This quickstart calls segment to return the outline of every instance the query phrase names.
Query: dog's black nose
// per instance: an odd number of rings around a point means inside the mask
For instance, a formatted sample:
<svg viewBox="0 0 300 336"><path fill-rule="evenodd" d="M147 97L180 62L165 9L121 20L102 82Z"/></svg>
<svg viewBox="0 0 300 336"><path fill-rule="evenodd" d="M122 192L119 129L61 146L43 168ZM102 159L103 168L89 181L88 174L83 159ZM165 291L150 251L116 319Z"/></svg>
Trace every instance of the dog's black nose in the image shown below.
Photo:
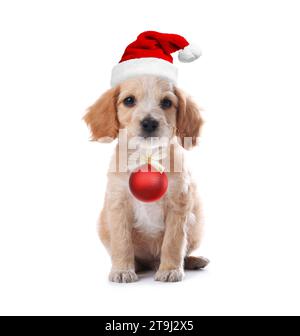
<svg viewBox="0 0 300 336"><path fill-rule="evenodd" d="M151 133L155 131L158 127L159 126L159 122L155 119L150 117L147 117L141 121L141 125L144 132L145 131L147 133Z"/></svg>

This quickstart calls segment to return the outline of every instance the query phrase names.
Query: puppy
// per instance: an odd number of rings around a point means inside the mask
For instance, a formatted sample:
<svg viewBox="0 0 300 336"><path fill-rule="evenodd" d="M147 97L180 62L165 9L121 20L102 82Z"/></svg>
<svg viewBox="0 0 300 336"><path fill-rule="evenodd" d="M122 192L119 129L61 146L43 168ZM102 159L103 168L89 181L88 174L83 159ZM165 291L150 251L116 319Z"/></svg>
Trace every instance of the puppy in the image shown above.
<svg viewBox="0 0 300 336"><path fill-rule="evenodd" d="M196 104L170 81L157 76L147 75L126 80L104 93L96 103L89 108L84 118L90 128L93 140L112 140L118 137L120 130L126 130L128 141L137 137L143 141L154 137L167 139L167 159L169 167L166 172L169 183L168 191L161 200L151 203L143 203L134 198L129 189L128 182L131 171L126 164L120 168L120 156L124 147L118 142L112 158L108 176L107 189L103 208L100 216L99 227L99 234L102 241L111 257L112 267L109 277L110 281L123 283L132 282L138 279L137 272L147 269L156 269L155 280L166 282L174 282L181 281L184 276L184 269L202 269L208 264L208 260L202 257L190 257L191 252L199 246L202 233L201 205L198 198L196 185L186 165L184 157L184 138L189 139L188 143L189 147L195 146L203 122ZM138 145L135 152L141 149ZM179 171L174 167L180 167Z"/></svg>

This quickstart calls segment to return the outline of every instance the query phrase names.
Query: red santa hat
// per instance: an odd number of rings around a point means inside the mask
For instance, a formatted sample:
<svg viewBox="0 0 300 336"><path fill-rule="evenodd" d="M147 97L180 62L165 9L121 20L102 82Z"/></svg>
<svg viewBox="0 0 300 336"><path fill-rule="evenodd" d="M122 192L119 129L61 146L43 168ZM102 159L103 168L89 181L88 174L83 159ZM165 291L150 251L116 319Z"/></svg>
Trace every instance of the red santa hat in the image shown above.
<svg viewBox="0 0 300 336"><path fill-rule="evenodd" d="M156 75L170 80L176 84L177 78L177 69L173 64L172 53L179 51L178 56L179 60L186 63L194 61L201 56L201 51L193 45L189 44L187 40L181 36L176 34L166 34L153 31L147 31L140 34L134 42L128 45L119 63L112 69L111 84L113 86L117 85L123 81L137 76L146 75Z"/></svg>

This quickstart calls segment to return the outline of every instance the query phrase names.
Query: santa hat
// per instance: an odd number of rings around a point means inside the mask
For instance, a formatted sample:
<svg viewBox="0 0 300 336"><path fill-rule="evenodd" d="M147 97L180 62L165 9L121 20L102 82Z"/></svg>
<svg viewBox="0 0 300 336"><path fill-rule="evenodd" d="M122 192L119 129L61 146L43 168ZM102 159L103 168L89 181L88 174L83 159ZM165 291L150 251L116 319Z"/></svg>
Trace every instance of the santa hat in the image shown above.
<svg viewBox="0 0 300 336"><path fill-rule="evenodd" d="M186 39L179 35L173 34L166 34L153 31L147 31L140 34L134 42L128 45L119 63L112 69L111 83L112 87L130 78L143 75L156 75L170 80L176 84L177 78L177 69L173 64L172 52L173 53L179 50L178 57L181 62L191 62L200 57L201 51L194 46L188 43Z"/></svg>

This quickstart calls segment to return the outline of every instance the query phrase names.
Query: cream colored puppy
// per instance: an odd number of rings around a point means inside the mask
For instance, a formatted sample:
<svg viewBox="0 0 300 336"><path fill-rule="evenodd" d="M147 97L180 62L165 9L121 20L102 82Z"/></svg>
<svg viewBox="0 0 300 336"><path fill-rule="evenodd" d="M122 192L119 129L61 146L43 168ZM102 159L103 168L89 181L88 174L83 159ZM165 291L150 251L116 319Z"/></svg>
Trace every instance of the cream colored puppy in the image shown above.
<svg viewBox="0 0 300 336"><path fill-rule="evenodd" d="M208 263L207 259L200 257L191 257L190 253L199 246L202 231L201 208L197 193L196 186L185 163L182 143L185 137L189 146L196 145L202 121L197 105L169 81L155 76L147 75L124 81L119 85L107 91L94 105L90 107L84 119L89 126L91 130L93 140L117 138L121 129L126 130L129 143L132 138L149 139L154 137L167 139L167 159L163 161L168 163L167 172L169 183L168 191L160 201L149 203L144 203L135 199L130 192L128 184L131 171L126 162L121 164L120 156L123 152L124 145L118 142L112 159L108 177L107 190L103 209L100 216L99 231L100 237L111 257L112 267L109 277L112 282L132 282L138 280L136 272L149 268L156 268L155 280L169 282L182 281L184 274L184 269L197 269L204 268ZM139 141L135 152L140 149ZM129 157L134 150L128 150Z"/></svg>

